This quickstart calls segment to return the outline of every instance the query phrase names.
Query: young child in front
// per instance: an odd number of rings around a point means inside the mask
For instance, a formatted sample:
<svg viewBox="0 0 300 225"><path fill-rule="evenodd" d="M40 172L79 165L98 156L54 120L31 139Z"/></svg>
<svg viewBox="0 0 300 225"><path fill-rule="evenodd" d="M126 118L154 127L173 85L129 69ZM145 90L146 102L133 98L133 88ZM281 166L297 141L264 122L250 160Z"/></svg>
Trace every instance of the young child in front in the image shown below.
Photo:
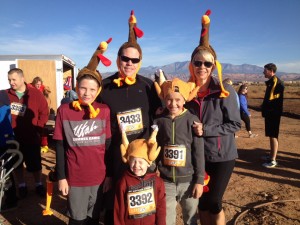
<svg viewBox="0 0 300 225"><path fill-rule="evenodd" d="M133 225L137 224L150 225L166 225L166 203L164 182L154 173L147 172L147 170L151 164L156 158L161 148L157 146L156 138L157 130L156 128L148 140L142 139L136 139L129 144L124 128L122 132L122 136L121 153L123 162L129 164L129 169L126 171L118 182L116 189L114 208L114 225Z"/></svg>
<svg viewBox="0 0 300 225"><path fill-rule="evenodd" d="M191 100L196 94L198 89L193 84L185 82L177 78L170 80L166 80L160 75L160 81L155 83L156 89L160 98L164 100L166 108L162 114L154 120L154 124L158 126L159 131L157 137L158 144L163 149L156 160L160 176L164 181L166 192L166 207L167 225L176 225L176 207L178 202L181 205L184 224L197 224L197 218L196 214L198 203L198 198L202 195L203 191L205 177L204 156L204 144L202 139L194 134L192 126L195 120L198 123L199 119L184 108L185 102Z"/></svg>
<svg viewBox="0 0 300 225"><path fill-rule="evenodd" d="M100 73L96 70L99 60L106 65L109 64L106 58L101 54L107 49L107 42L101 42L87 66L80 70L76 79L76 90L79 100L67 104L63 104L58 108L54 133L53 137L56 141L56 167L59 191L61 191L62 195L67 196L69 225L99 225L99 219L103 193L109 189L109 178L105 179L106 173L105 156L111 139L110 122L110 111L107 105L94 102L101 90L102 78Z"/></svg>

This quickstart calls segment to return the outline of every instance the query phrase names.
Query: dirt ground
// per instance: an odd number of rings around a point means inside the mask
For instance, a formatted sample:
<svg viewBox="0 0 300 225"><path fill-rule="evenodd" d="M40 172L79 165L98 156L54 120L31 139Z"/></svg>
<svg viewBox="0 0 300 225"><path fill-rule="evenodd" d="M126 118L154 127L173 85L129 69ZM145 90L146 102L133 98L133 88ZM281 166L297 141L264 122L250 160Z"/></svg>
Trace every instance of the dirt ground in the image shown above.
<svg viewBox="0 0 300 225"><path fill-rule="evenodd" d="M298 99L286 104L287 116L282 117L279 141L278 167L270 169L262 167L263 160L260 158L267 153L269 148L269 140L264 135L264 122L259 111L254 110L261 103L255 100L251 101L252 106L251 113L251 124L253 133L259 134L257 138L248 138L244 124L241 130L237 134L236 142L238 147L239 159L237 160L235 168L223 200L223 204L226 216L227 224L232 225L237 224L242 225L246 224L253 225L272 225L276 224L293 225L300 224L300 154L299 150L300 136L300 100ZM29 193L26 199L20 200L18 209L9 212L5 212L0 215L0 225L19 225L23 224L30 225L39 225L43 224L60 225L66 224L68 220L64 215L66 203L66 199L60 195L55 184L51 207L54 213L52 216L42 216L42 211L45 207L45 199L40 199L34 192L34 188L31 184L29 187ZM46 178L50 167L54 165L55 158L54 151L50 150L49 152L42 155L43 159L43 173ZM180 210L178 209L178 224L182 224ZM32 177L28 176L28 180L32 180Z"/></svg>

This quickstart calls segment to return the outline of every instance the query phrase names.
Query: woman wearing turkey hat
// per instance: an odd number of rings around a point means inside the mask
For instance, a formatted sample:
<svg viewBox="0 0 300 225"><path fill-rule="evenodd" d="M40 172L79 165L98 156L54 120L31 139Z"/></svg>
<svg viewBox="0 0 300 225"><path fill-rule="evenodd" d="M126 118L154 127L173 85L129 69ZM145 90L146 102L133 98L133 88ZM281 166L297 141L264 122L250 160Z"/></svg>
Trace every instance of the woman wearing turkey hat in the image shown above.
<svg viewBox="0 0 300 225"><path fill-rule="evenodd" d="M230 85L222 84L221 64L217 61L217 57L216 53L209 43L209 39L210 11L208 10L202 18L202 26L200 42L193 52L191 57L191 61L189 66L190 72L190 80L196 83L200 88L196 98L185 105L191 112L199 117L200 123L194 123L194 128L196 133L204 138L205 161L205 169L210 177L210 181L208 185L209 191L203 194L199 201L198 209L201 225L210 225L214 224L221 225L226 225L224 211L222 208L222 198L231 176L235 164L235 160L238 156L235 142L234 133L240 129L241 125L240 115L234 90ZM216 67L219 77L219 82L212 74Z"/></svg>

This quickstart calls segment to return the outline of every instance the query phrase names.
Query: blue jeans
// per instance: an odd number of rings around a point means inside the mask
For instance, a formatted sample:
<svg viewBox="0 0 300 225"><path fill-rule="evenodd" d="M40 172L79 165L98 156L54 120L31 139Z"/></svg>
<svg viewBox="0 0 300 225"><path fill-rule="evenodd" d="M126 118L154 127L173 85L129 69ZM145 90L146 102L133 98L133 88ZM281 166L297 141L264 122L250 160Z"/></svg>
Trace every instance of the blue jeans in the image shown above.
<svg viewBox="0 0 300 225"><path fill-rule="evenodd" d="M183 219L184 224L197 224L197 217L196 215L198 203L198 199L194 199L192 196L192 192L194 184L192 183L181 183L177 184L165 181L164 184L165 184L166 196L166 224L169 225L175 225L176 223L176 214L177 216L176 209L177 203L179 203L180 204L182 209Z"/></svg>

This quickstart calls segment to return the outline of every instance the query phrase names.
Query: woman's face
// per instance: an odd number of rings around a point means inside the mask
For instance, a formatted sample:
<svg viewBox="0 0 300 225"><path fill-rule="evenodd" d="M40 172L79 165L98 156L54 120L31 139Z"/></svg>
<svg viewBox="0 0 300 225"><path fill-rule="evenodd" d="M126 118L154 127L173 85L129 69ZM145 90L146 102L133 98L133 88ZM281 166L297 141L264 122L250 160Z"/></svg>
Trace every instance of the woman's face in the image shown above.
<svg viewBox="0 0 300 225"><path fill-rule="evenodd" d="M99 85L96 80L92 79L83 79L79 82L78 87L78 93L80 98L85 105L89 104L93 102L97 96L98 91L99 89Z"/></svg>
<svg viewBox="0 0 300 225"><path fill-rule="evenodd" d="M193 69L196 79L196 81L200 83L200 84L204 84L210 80L210 77L215 66L214 65L213 60L209 60L205 59L203 55L199 53L195 55L192 62Z"/></svg>
<svg viewBox="0 0 300 225"><path fill-rule="evenodd" d="M41 88L42 82L40 81L38 81L35 85L36 88L39 89Z"/></svg>

